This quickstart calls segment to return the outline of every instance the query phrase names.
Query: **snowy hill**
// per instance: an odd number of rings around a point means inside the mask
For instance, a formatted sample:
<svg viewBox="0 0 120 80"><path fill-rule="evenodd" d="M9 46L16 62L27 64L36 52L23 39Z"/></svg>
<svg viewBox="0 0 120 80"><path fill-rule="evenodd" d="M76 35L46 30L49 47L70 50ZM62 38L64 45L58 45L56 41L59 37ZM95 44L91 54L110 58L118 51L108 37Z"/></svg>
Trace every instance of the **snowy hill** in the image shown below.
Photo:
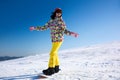
<svg viewBox="0 0 120 80"><path fill-rule="evenodd" d="M65 51L60 51L59 55L61 63L61 67L60 65L61 70L60 72L45 79L43 80L120 80L120 42L114 42L110 43L91 46L74 49L64 50ZM48 52L47 54L36 55L34 56L29 56L27 57L14 60L12 60L0 62L0 80L38 80L35 78L37 75L38 74L42 74L42 70L47 68L47 63L49 56Z"/></svg>

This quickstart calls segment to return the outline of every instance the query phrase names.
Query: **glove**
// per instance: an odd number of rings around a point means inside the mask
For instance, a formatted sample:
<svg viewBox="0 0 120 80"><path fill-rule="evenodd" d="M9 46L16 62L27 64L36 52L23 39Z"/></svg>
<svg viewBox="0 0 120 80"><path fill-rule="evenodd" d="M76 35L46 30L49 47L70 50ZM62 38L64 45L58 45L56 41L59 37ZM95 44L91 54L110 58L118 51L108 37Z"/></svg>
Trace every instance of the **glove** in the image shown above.
<svg viewBox="0 0 120 80"><path fill-rule="evenodd" d="M30 31L36 30L34 29L36 28L32 26L28 29L30 29Z"/></svg>
<svg viewBox="0 0 120 80"><path fill-rule="evenodd" d="M71 31L71 35L75 37L78 37L79 35L79 34L72 32Z"/></svg>

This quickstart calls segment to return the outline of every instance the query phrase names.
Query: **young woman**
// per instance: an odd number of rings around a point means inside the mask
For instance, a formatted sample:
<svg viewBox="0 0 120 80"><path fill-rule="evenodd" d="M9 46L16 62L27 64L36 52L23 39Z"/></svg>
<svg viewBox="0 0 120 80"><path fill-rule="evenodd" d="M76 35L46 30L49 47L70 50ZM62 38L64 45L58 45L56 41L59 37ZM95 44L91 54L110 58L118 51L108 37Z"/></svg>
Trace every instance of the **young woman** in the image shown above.
<svg viewBox="0 0 120 80"><path fill-rule="evenodd" d="M51 18L44 26L30 27L30 30L45 30L49 28L51 31L52 48L50 54L50 56L48 64L48 69L44 70L43 71L44 74L47 75L51 75L55 73L59 72L60 69L59 68L60 65L58 55L58 51L63 41L63 36L64 34L69 35L76 37L78 37L78 34L67 30L66 27L66 26L62 18L62 10L60 8L56 8L53 13L52 12Z"/></svg>

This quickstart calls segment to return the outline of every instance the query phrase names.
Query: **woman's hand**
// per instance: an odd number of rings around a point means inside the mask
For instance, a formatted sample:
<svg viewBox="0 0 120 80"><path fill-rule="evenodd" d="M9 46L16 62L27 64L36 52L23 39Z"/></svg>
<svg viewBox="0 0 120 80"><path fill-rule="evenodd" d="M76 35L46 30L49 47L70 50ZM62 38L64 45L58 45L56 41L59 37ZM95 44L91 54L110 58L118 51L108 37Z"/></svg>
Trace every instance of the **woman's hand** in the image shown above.
<svg viewBox="0 0 120 80"><path fill-rule="evenodd" d="M32 31L36 29L34 28L36 27L32 26L29 28L31 32Z"/></svg>
<svg viewBox="0 0 120 80"><path fill-rule="evenodd" d="M71 35L75 37L78 37L80 35L77 33L72 32Z"/></svg>

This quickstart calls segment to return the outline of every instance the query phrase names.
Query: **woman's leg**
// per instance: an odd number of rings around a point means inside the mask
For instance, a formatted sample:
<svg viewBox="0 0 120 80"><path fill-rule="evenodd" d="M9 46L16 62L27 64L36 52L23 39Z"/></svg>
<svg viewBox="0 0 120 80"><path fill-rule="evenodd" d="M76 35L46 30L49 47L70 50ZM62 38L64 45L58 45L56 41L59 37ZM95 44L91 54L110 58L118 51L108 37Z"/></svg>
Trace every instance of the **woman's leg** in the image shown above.
<svg viewBox="0 0 120 80"><path fill-rule="evenodd" d="M63 42L53 42L52 44L52 48L50 53L50 57L48 65L48 69L44 70L43 71L44 74L47 75L51 75L55 73L59 72L59 64L58 51L62 43Z"/></svg>
<svg viewBox="0 0 120 80"><path fill-rule="evenodd" d="M53 42L52 44L52 48L50 53L50 57L48 65L49 68L54 68L55 66L59 66L60 62L59 64L58 51L59 49L62 43L63 42Z"/></svg>

